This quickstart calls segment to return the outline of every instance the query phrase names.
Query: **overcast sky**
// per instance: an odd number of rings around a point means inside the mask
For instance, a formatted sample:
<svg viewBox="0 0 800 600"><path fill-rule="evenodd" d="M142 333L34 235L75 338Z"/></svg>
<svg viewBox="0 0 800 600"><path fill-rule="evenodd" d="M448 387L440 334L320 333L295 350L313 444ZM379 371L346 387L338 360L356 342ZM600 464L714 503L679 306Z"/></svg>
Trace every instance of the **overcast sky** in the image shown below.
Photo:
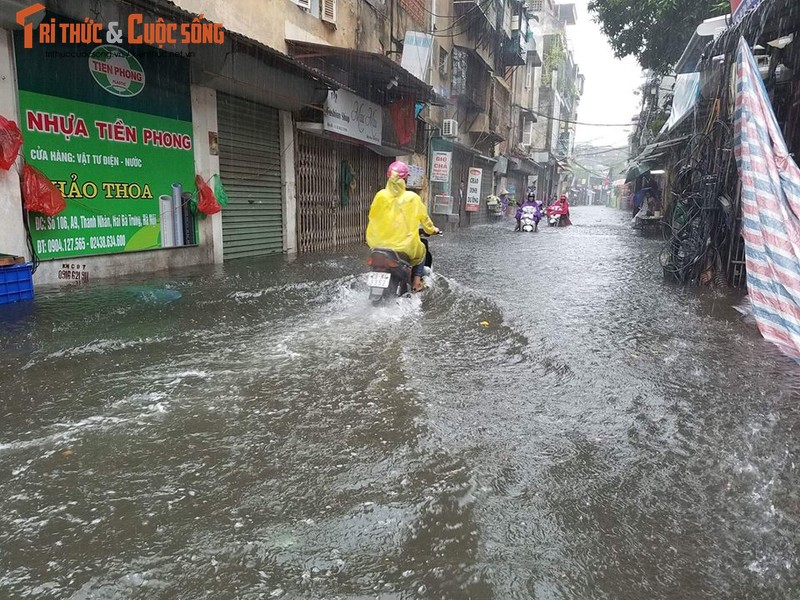
<svg viewBox="0 0 800 600"><path fill-rule="evenodd" d="M578 121L589 123L627 123L639 112L640 98L632 93L642 82L642 72L635 59L630 57L620 61L615 58L607 39L593 20L587 9L588 0L574 0L578 10L578 23L568 28L568 37L580 70L586 77L585 90L579 106ZM579 125L576 132L576 142L620 146L626 145L630 129L620 128L594 127Z"/></svg>

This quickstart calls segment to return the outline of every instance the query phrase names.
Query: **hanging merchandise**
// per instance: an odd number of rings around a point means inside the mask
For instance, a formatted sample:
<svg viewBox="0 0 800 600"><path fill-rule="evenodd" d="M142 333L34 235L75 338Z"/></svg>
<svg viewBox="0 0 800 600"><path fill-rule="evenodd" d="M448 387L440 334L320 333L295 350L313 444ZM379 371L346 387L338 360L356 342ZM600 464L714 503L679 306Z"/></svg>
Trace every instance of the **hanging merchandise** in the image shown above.
<svg viewBox="0 0 800 600"><path fill-rule="evenodd" d="M18 156L20 148L23 142L22 134L19 128L15 122L11 121L0 115L0 168L7 171L14 164Z"/></svg>
<svg viewBox="0 0 800 600"><path fill-rule="evenodd" d="M210 215L215 214L221 211L222 207L215 197L213 192L206 182L200 175L196 175L195 181L197 188L197 206L196 210L200 213L206 215Z"/></svg>
<svg viewBox="0 0 800 600"><path fill-rule="evenodd" d="M413 97L407 97L389 105L388 108L396 134L397 140L401 146L407 146L413 139L415 131L415 118L414 114L415 106L415 102Z"/></svg>
<svg viewBox="0 0 800 600"><path fill-rule="evenodd" d="M217 174L212 177L214 184L214 194L218 203L219 203L222 208L226 207L228 203L228 197L222 183L221 177Z"/></svg>
<svg viewBox="0 0 800 600"><path fill-rule="evenodd" d="M66 209L66 202L61 192L41 171L26 163L23 168L22 179L22 193L25 209L29 212L37 212L51 217Z"/></svg>

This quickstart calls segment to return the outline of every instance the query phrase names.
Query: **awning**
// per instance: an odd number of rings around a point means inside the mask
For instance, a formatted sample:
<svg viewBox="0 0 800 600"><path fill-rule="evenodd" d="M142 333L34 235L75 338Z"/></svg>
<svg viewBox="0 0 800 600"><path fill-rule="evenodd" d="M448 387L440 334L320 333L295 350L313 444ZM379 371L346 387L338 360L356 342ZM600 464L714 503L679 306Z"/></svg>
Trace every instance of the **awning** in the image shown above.
<svg viewBox="0 0 800 600"><path fill-rule="evenodd" d="M682 55L676 64L675 71L677 75L695 72L697 71L700 60L708 43L728 27L729 15L724 15L707 19L700 24L694 32Z"/></svg>
<svg viewBox="0 0 800 600"><path fill-rule="evenodd" d="M495 144L505 141L505 139L502 135L497 132L490 130L484 130L482 131L469 131L468 134L473 137L471 138L476 140L476 143L481 142L489 142Z"/></svg>
<svg viewBox="0 0 800 600"><path fill-rule="evenodd" d="M297 61L288 55L246 35L226 25L224 44L197 44L192 46L192 59L190 63L192 74L192 83L239 96L283 110L295 111L307 106L314 106L323 100L328 89L339 89L342 85L323 73ZM116 7L111 4L101 7L103 12L110 11L118 18L126 19L131 12L144 12L146 23L160 16L169 21L187 22L199 14L181 7L173 0L153 0L138 7L128 2ZM61 3L58 8L59 14L80 21L86 17L85 11L76 3ZM163 49L168 52L181 53L187 50L182 44L164 44Z"/></svg>
<svg viewBox="0 0 800 600"><path fill-rule="evenodd" d="M474 47L464 46L456 44L455 43L453 47L463 51L470 55L474 58L478 60L486 66L489 72L494 72L494 65L490 64Z"/></svg>
<svg viewBox="0 0 800 600"><path fill-rule="evenodd" d="M691 134L672 139L664 140L653 143L645 147L645 148L635 160L638 163L649 161L663 156L666 150L684 144L692 138Z"/></svg>
<svg viewBox="0 0 800 600"><path fill-rule="evenodd" d="M441 105L447 105L447 100L436 93L430 85L414 76L400 65L382 54L347 48L294 40L286 40L292 58L325 74L341 84L351 89L358 89L358 83L371 82L390 90L394 88L401 94L412 95L420 102Z"/></svg>
<svg viewBox="0 0 800 600"><path fill-rule="evenodd" d="M628 171L625 179L625 183L633 182L640 177L650 171L650 166L646 163L640 162L633 165Z"/></svg>
<svg viewBox="0 0 800 600"><path fill-rule="evenodd" d="M268 45L224 26L226 36L253 46L265 54L269 55L281 63L283 67L292 71L297 74L301 74L322 81L332 88L338 88L341 84L328 77L324 73L297 61L288 55ZM160 11L168 10L182 18L198 16L198 13L184 9L173 0L155 0L153 9ZM202 45L193 46L193 53L197 51ZM222 49L217 46L215 50L218 55ZM159 11L159 16L168 16ZM66 15L75 18L79 18L75 15Z"/></svg>
<svg viewBox="0 0 800 600"><path fill-rule="evenodd" d="M298 130L310 135L352 145L360 146L368 149L382 156L389 157L403 156L408 154L410 150L386 144L378 145L365 142L330 131L325 130L323 123L309 122L297 122L296 126Z"/></svg>
<svg viewBox="0 0 800 600"><path fill-rule="evenodd" d="M540 167L536 162L526 158L520 157L509 157L509 169L515 171L528 175L535 175Z"/></svg>
<svg viewBox="0 0 800 600"><path fill-rule="evenodd" d="M673 92L673 101L670 116L660 133L665 133L671 131L690 115L700 99L700 73L678 74Z"/></svg>

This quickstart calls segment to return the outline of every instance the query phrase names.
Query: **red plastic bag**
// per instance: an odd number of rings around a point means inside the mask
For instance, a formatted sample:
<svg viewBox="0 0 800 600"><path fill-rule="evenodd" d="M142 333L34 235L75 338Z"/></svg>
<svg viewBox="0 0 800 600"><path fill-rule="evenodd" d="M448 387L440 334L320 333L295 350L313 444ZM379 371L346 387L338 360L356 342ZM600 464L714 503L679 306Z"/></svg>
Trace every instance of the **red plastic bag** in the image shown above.
<svg viewBox="0 0 800 600"><path fill-rule="evenodd" d="M18 156L20 148L23 142L22 134L17 124L0 115L0 167L4 170L9 170L16 160Z"/></svg>
<svg viewBox="0 0 800 600"><path fill-rule="evenodd" d="M195 181L198 195L197 209L201 214L210 215L220 212L222 208L211 189L200 175L196 175Z"/></svg>
<svg viewBox="0 0 800 600"><path fill-rule="evenodd" d="M27 211L41 213L48 216L53 216L66 209L66 202L60 190L42 173L34 167L26 163L23 168L22 179L22 191L24 206Z"/></svg>

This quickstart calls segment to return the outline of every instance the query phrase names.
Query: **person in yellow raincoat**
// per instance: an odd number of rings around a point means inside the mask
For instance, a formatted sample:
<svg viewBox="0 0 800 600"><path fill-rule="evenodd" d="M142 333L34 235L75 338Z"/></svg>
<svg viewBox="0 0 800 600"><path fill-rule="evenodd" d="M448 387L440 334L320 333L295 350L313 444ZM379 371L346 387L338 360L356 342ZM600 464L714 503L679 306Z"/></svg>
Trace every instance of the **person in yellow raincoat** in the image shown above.
<svg viewBox="0 0 800 600"><path fill-rule="evenodd" d="M409 175L408 166L399 160L391 164L387 172L387 183L385 188L377 192L371 205L366 235L367 242L371 249L378 248L387 248L406 255L413 267L412 291L419 291L423 289L422 278L426 253L426 248L420 239L419 230L420 226L428 235L439 234L439 229L435 227L428 214L427 209L419 195L406 189L406 182Z"/></svg>

